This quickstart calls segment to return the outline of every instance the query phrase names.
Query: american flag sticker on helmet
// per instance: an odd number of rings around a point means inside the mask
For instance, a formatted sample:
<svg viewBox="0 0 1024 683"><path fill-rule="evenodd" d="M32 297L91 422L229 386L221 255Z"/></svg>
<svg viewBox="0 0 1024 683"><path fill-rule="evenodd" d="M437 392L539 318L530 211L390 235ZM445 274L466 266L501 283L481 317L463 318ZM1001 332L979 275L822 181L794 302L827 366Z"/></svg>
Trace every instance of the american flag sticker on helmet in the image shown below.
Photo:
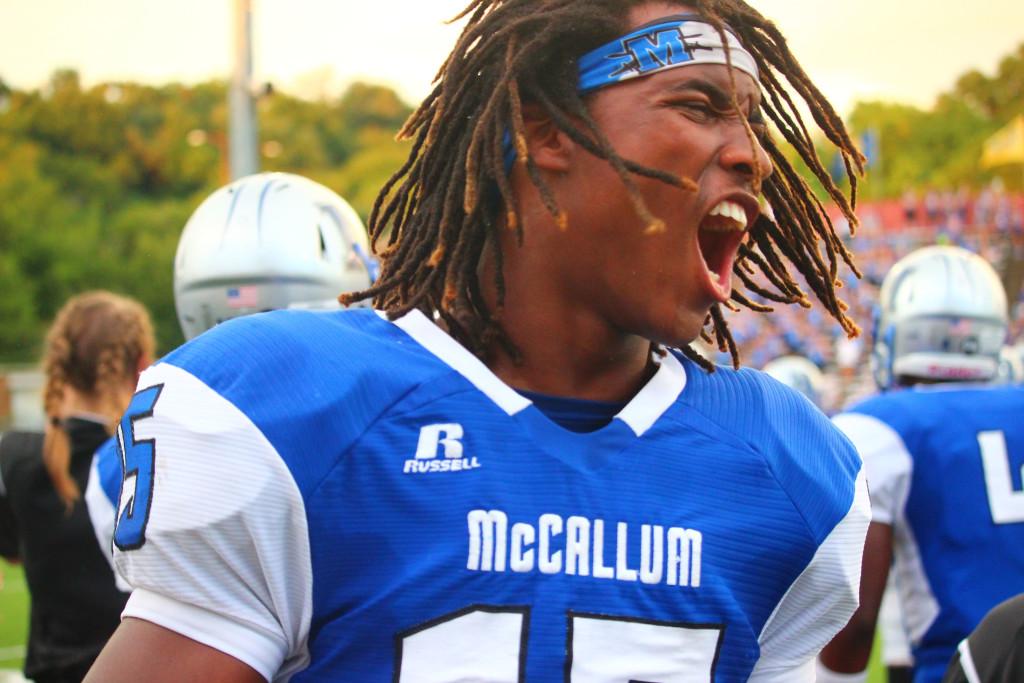
<svg viewBox="0 0 1024 683"><path fill-rule="evenodd" d="M232 308L254 307L258 305L259 301L259 293L257 285L246 285L237 287L228 288L226 292L227 298L227 305Z"/></svg>

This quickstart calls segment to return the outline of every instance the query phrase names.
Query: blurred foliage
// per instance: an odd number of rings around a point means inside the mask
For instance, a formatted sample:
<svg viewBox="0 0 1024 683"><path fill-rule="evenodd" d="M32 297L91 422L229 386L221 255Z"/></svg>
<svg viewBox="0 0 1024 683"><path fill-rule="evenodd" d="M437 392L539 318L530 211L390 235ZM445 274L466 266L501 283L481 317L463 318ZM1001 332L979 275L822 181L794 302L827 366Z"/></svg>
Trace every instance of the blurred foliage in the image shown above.
<svg viewBox="0 0 1024 683"><path fill-rule="evenodd" d="M226 150L227 94L225 82L152 86L133 83L107 83L84 88L76 71L60 70L42 88L25 92L0 81L0 362L31 362L37 358L44 329L67 296L90 288L107 288L142 300L154 317L161 353L182 342L172 299L172 265L178 237L190 214L207 195L227 181ZM260 99L258 106L263 169L300 173L324 183L347 199L366 220L377 189L408 155L408 144L395 142L393 136L412 109L388 88L356 83L339 97L310 101L275 92Z"/></svg>
<svg viewBox="0 0 1024 683"><path fill-rule="evenodd" d="M17 90L0 79L0 296L0 362L34 361L44 329L66 297L88 288L107 288L137 297L153 312L162 353L181 342L172 296L172 262L178 236L189 215L205 196L227 181L226 147L227 93L224 81L155 86L121 82L84 87L75 71L59 70L41 89ZM879 145L861 196L868 198L897 196L909 188L979 186L1002 174L1008 187L1018 187L1024 174L1019 169L983 171L977 163L984 140L1024 108L1024 47L1006 57L992 77L974 71L960 76L930 110L879 102L860 102L849 119L855 136L871 131ZM261 97L258 106L262 169L298 172L329 186L347 199L365 219L380 186L408 155L408 143L394 142L394 135L411 110L390 88L356 83L338 97L306 100L275 92ZM821 157L831 167L827 151Z"/></svg>
<svg viewBox="0 0 1024 683"><path fill-rule="evenodd" d="M998 178L1007 189L1019 191L1024 188L1024 168L1012 165L994 169L984 169L979 165L983 144L990 136L1024 111L1024 43L1001 61L994 75L988 76L974 70L959 77L949 91L940 95L930 110L905 105L882 102L861 102L856 105L848 120L852 133L859 137L870 131L878 140L878 153L869 169L863 195L867 199L897 196L909 189L917 190L966 187L977 189Z"/></svg>

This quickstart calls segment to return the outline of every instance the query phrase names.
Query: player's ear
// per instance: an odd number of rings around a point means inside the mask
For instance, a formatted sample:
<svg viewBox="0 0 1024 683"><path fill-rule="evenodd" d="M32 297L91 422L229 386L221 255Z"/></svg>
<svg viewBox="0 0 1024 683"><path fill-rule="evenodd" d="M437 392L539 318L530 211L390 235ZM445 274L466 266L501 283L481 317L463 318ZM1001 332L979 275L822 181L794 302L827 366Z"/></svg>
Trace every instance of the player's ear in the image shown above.
<svg viewBox="0 0 1024 683"><path fill-rule="evenodd" d="M541 106L533 103L525 103L522 108L526 141L531 158L540 169L562 173L568 171L571 154L576 146L566 133L560 129Z"/></svg>

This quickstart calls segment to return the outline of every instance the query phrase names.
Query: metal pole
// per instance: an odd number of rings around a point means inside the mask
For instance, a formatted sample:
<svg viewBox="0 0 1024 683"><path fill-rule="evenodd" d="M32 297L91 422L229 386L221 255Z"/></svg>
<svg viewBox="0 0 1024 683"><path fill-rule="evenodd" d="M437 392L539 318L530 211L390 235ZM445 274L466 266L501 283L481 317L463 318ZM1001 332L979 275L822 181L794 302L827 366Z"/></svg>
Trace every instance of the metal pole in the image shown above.
<svg viewBox="0 0 1024 683"><path fill-rule="evenodd" d="M229 92L229 167L231 180L259 172L259 161L257 152L258 140L258 131L254 96L252 88L251 11L251 0L234 0L234 52L233 69Z"/></svg>

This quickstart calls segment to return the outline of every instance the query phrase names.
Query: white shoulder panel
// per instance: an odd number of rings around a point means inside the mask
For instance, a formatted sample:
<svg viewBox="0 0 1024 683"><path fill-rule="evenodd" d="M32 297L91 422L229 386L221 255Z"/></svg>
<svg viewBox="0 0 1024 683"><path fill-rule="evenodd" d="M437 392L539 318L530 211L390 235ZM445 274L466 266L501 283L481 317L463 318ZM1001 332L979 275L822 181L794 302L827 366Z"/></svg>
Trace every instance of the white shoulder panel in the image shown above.
<svg viewBox="0 0 1024 683"><path fill-rule="evenodd" d="M881 642L881 660L888 667L902 666L909 667L913 665L913 659L896 583L896 572L890 572L879 610L878 626Z"/></svg>
<svg viewBox="0 0 1024 683"><path fill-rule="evenodd" d="M894 560L891 575L898 592L904 625L911 643L917 642L930 627L939 613L939 607L927 577L913 533L906 521L905 512L913 470L913 460L900 435L885 423L873 417L856 413L844 413L833 418L833 422L848 436L861 454L867 474L871 497L873 520L893 527Z"/></svg>
<svg viewBox="0 0 1024 683"><path fill-rule="evenodd" d="M312 574L304 503L292 475L269 441L239 409L187 372L166 362L149 368L140 378L139 389L164 385L150 417L134 421L135 441L152 439L155 450L154 482L144 544L134 551L115 548L114 557L118 569L135 590L123 613L159 624L240 659L269 679L284 680L308 663L307 640L312 608ZM122 491L121 508L128 496Z"/></svg>
<svg viewBox="0 0 1024 683"><path fill-rule="evenodd" d="M897 519L893 528L893 566L891 572L898 595L904 623L911 645L917 644L939 615L940 608L925 570L916 539L902 513Z"/></svg>
<svg viewBox="0 0 1024 683"><path fill-rule="evenodd" d="M813 683L815 674L815 658L820 651L848 621L858 605L862 554L871 512L864 473L862 469L856 480L854 497L848 512L823 541L808 565L792 584L767 621L758 639L761 655L749 679L750 683Z"/></svg>
<svg viewBox="0 0 1024 683"><path fill-rule="evenodd" d="M112 542L116 518L114 505L107 497L100 483L100 478L97 466L98 458L94 455L92 461L84 499L91 523L101 551L110 565L113 572L117 588L124 592L128 592L132 589L119 574L113 562L112 551Z"/></svg>
<svg viewBox="0 0 1024 683"><path fill-rule="evenodd" d="M863 461L870 490L873 520L891 526L901 516L908 496L913 464L912 459L900 435L888 425L877 418L857 413L843 413L833 417L833 423L852 441Z"/></svg>

